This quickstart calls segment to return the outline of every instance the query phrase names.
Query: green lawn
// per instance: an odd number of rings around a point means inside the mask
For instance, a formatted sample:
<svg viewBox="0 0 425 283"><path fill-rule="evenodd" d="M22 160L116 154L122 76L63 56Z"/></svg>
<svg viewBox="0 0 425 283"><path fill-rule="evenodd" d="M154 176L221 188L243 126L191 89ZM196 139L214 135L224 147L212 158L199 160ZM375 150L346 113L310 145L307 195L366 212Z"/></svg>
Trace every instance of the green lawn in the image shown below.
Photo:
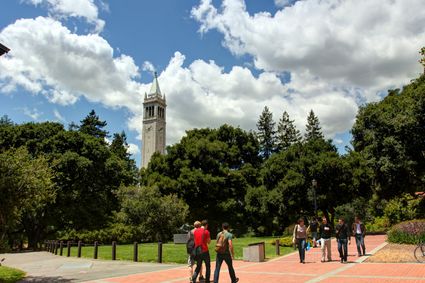
<svg viewBox="0 0 425 283"><path fill-rule="evenodd" d="M266 258L271 258L276 257L275 246L271 245L273 238L271 237L264 237L260 238L254 237L250 237L246 238L238 238L233 240L236 259L242 259L242 249L252 243L260 242L264 241L266 244ZM168 263L187 263L186 246L183 244L176 245L172 243L163 244L163 262ZM157 257L158 245L155 243L147 243L143 244L139 244L139 261L148 262L157 262ZM117 255L116 253L117 260L133 260L133 245L117 245ZM98 259L106 259L110 260L112 257L112 250L111 246L99 246L98 251ZM83 247L82 248L82 257L93 258L93 246ZM214 239L209 246L212 261L215 261L215 253L214 249L215 243ZM293 251L293 248L281 247L280 251L281 255L289 253ZM77 257L77 247L71 247L71 256ZM64 247L63 256L66 256L66 247Z"/></svg>
<svg viewBox="0 0 425 283"><path fill-rule="evenodd" d="M16 282L25 277L25 272L24 272L20 270L4 266L0 266L0 282L5 283L12 283Z"/></svg>

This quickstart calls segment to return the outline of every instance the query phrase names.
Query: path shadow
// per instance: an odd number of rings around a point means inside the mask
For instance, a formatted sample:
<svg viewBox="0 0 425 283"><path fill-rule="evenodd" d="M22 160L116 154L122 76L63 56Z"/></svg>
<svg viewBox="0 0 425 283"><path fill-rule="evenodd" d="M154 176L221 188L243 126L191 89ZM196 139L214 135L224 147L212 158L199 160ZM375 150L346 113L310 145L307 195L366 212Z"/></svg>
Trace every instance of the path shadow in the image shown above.
<svg viewBox="0 0 425 283"><path fill-rule="evenodd" d="M62 283L66 283L75 281L75 279L67 279L63 278L60 276L53 277L37 276L29 276L17 282L20 283L57 283L55 282Z"/></svg>

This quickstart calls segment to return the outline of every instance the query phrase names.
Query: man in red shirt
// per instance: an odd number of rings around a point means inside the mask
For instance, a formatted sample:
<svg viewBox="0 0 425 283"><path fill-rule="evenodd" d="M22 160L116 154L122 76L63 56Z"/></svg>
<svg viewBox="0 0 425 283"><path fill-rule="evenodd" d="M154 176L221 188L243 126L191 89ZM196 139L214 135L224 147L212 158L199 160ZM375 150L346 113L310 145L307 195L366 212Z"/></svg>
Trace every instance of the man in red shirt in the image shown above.
<svg viewBox="0 0 425 283"><path fill-rule="evenodd" d="M208 247L211 241L210 234L208 230L208 221L203 219L202 223L202 227L195 229L194 234L195 249L200 246L202 253L195 258L197 265L194 273L191 279L191 282L196 282L197 277L201 269L202 263L203 261L206 267L205 278L205 282L208 283L210 282L210 257Z"/></svg>

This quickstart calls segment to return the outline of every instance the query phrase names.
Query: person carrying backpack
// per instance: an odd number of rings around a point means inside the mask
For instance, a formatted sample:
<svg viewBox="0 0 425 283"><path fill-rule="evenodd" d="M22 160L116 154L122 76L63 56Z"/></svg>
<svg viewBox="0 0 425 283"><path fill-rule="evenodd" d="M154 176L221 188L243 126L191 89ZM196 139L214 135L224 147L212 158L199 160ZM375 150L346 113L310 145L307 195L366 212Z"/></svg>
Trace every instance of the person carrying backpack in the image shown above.
<svg viewBox="0 0 425 283"><path fill-rule="evenodd" d="M215 249L217 253L216 258L216 266L214 276L214 283L219 283L219 277L221 266L223 261L225 261L228 267L230 277L232 283L235 283L239 281L239 278L236 277L232 262L234 258L234 251L232 241L233 235L229 231L229 223L223 223L222 226L223 231L217 235L217 241Z"/></svg>
<svg viewBox="0 0 425 283"><path fill-rule="evenodd" d="M193 254L196 261L196 268L194 273L189 282L196 282L197 277L200 272L202 266L202 262L204 262L206 267L205 276L205 283L210 283L210 257L208 248L208 244L211 242L210 235L208 228L208 224L207 220L202 220L202 226L204 227L195 228L194 233L194 250Z"/></svg>

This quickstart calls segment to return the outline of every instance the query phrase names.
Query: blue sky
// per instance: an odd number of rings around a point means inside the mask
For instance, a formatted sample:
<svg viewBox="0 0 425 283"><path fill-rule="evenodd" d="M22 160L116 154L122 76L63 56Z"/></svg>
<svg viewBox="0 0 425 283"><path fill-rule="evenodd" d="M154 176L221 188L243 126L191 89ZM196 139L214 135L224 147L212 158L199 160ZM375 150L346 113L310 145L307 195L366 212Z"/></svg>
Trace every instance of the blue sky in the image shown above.
<svg viewBox="0 0 425 283"><path fill-rule="evenodd" d="M215 127L227 123L247 129L255 129L255 124L264 106L270 107L277 122L285 109L302 132L309 112L312 108L320 119L325 135L333 140L341 150L349 143L349 132L359 106L365 103L380 100L387 89L402 86L421 72L418 51L425 41L425 2L421 0L322 1L316 0L293 1L289 0L158 0L154 1L70 0L8 0L2 2L0 13L0 41L13 50L0 59L0 115L7 115L15 122L55 120L67 124L80 121L93 109L107 122L109 133L125 131L134 157L140 165L142 101L144 92L149 91L153 69L158 71L161 89L167 94L167 143L172 144L180 140L186 130L198 127Z"/></svg>

